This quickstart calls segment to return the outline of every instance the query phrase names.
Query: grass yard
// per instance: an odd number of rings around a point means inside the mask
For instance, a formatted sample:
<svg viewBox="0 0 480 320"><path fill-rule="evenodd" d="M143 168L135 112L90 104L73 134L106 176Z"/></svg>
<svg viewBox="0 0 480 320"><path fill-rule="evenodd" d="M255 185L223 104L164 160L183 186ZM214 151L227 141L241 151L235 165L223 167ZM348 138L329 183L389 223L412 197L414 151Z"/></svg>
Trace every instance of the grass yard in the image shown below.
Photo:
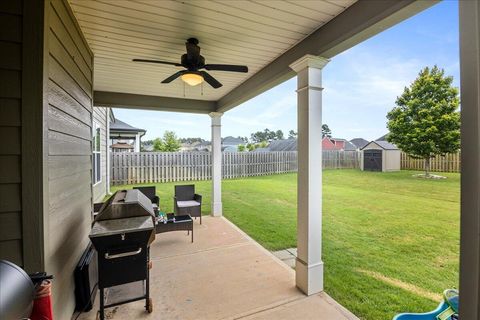
<svg viewBox="0 0 480 320"><path fill-rule="evenodd" d="M325 170L324 174L323 205L323 255L325 266L325 289L327 293L362 319L391 319L396 313L404 311L431 311L441 298L441 293L445 288L458 287L459 215L460 174L443 174L449 179L439 180L415 179L411 177L414 172L377 173L352 170ZM225 216L268 249L275 250L296 246L296 174L285 174L244 179L228 180L223 181L223 200ZM162 210L172 210L173 186L178 183L157 184L157 191L161 199ZM204 194L204 213L208 214L210 210L210 181L195 182L198 193Z"/></svg>

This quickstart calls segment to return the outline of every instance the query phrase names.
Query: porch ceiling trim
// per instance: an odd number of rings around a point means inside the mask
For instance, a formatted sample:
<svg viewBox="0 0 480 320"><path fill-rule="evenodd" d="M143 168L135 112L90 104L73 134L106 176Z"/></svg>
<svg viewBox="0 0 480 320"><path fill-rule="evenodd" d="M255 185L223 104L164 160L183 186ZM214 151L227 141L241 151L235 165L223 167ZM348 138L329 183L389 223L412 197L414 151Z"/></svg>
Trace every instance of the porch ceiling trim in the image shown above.
<svg viewBox="0 0 480 320"><path fill-rule="evenodd" d="M156 96L102 91L94 91L94 106L100 107L101 106L105 107L122 108L137 109L163 111L182 112L192 113L207 114L216 110L216 102L214 101L197 100Z"/></svg>
<svg viewBox="0 0 480 320"><path fill-rule="evenodd" d="M317 30L309 36L266 66L250 78L221 98L217 104L217 111L225 112L279 84L295 76L289 65L307 54L318 55L328 58L332 57L377 34L386 29L436 4L440 0L427 0L423 1L413 0L385 0L383 1L358 1L338 16Z"/></svg>

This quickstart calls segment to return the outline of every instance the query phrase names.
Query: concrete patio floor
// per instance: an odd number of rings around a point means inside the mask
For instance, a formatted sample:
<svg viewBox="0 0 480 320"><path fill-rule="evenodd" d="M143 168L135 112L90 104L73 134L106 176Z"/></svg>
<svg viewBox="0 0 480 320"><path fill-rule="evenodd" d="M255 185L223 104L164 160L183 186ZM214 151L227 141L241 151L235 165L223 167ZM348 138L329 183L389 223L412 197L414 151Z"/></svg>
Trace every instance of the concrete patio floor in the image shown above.
<svg viewBox="0 0 480 320"><path fill-rule="evenodd" d="M190 236L182 231L158 234L151 247L151 258L153 265L150 284L154 310L152 314L145 313L144 300L107 309L106 319L130 320L135 319L251 319L357 319L354 315L337 303L325 293L314 295L307 297L296 288L294 271L224 218L204 217L202 226L197 219L194 223L194 243L190 243ZM95 319L98 303L98 297L93 310L83 315L78 319Z"/></svg>

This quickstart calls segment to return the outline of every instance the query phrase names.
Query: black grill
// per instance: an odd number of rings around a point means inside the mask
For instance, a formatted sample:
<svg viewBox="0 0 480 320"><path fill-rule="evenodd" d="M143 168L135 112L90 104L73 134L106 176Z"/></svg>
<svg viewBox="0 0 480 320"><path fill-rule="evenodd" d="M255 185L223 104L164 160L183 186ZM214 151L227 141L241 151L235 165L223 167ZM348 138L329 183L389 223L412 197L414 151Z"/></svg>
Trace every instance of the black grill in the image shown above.
<svg viewBox="0 0 480 320"><path fill-rule="evenodd" d="M155 236L153 207L150 200L138 190L123 190L115 193L101 208L95 219L90 235L90 239L98 254L98 285L100 292L100 319L104 320L104 309L110 307L134 301L145 299L147 311L151 312L153 307L149 294L149 247ZM141 287L141 294L134 297L129 297L122 300L117 297L114 303L105 303L105 289L137 282Z"/></svg>

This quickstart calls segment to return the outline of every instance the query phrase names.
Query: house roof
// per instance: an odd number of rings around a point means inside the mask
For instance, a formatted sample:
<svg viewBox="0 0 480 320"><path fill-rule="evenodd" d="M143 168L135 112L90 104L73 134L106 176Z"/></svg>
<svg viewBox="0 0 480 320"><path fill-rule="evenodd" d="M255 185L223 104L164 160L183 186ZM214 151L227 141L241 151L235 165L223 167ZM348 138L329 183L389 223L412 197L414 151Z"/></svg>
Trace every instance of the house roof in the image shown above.
<svg viewBox="0 0 480 320"><path fill-rule="evenodd" d="M369 145L373 143L377 145L383 149L386 150L399 150L398 147L393 144L389 143L390 142L379 140L381 141L376 140L370 142L362 148L362 150L366 148Z"/></svg>
<svg viewBox="0 0 480 320"><path fill-rule="evenodd" d="M388 133L387 133L382 136L376 139L375 141L387 141L387 139Z"/></svg>
<svg viewBox="0 0 480 320"><path fill-rule="evenodd" d="M350 139L350 144L351 143L356 146L356 147L360 149L367 145L370 142L362 138L355 138L351 140Z"/></svg>
<svg viewBox="0 0 480 320"><path fill-rule="evenodd" d="M228 136L222 139L222 144L236 145L240 144L244 144L244 142L241 138L237 138L230 136Z"/></svg>
<svg viewBox="0 0 480 320"><path fill-rule="evenodd" d="M279 140L275 140L271 141L268 147L269 151L296 151L297 149L297 139L291 139Z"/></svg>
<svg viewBox="0 0 480 320"><path fill-rule="evenodd" d="M356 145L355 145L349 141L345 141L345 143L344 150L347 151L353 151L357 150L357 149Z"/></svg>
<svg viewBox="0 0 480 320"><path fill-rule="evenodd" d="M221 149L222 151L227 152L234 152L238 151L237 147L233 146L223 146Z"/></svg>
<svg viewBox="0 0 480 320"><path fill-rule="evenodd" d="M141 132L145 133L147 131L144 129L136 128L118 119L115 119L115 121L111 123L110 124L110 131L119 132Z"/></svg>

